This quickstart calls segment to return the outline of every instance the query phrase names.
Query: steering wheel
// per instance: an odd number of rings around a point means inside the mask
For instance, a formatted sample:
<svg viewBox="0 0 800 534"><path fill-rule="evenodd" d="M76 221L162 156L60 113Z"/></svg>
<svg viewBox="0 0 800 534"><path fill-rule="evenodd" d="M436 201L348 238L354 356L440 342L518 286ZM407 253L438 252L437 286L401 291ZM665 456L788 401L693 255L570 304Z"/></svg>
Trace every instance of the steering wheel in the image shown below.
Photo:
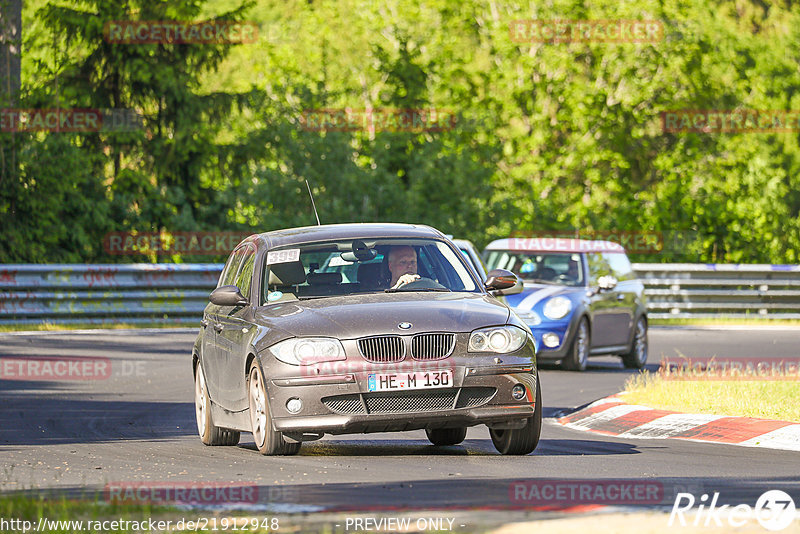
<svg viewBox="0 0 800 534"><path fill-rule="evenodd" d="M421 277L418 279L401 286L396 289L398 291L402 291L408 289L447 289L446 287L432 279L423 277Z"/></svg>

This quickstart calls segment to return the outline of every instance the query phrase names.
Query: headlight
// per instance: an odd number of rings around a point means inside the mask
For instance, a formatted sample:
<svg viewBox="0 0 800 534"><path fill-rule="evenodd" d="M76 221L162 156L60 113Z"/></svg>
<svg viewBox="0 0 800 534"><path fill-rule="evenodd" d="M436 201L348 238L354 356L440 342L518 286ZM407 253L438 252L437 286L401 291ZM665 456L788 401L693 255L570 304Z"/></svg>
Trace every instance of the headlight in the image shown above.
<svg viewBox="0 0 800 534"><path fill-rule="evenodd" d="M526 332L518 327L507 325L508 326L486 328L473 331L470 336L468 347L468 352L485 352L506 353L513 352L521 348L525 344L527 337Z"/></svg>
<svg viewBox="0 0 800 534"><path fill-rule="evenodd" d="M514 310L517 314L526 324L535 326L541 324L541 319L539 315L535 312L531 310L521 311Z"/></svg>
<svg viewBox="0 0 800 534"><path fill-rule="evenodd" d="M570 300L562 296L557 296L547 301L543 308L543 312L546 317L553 320L561 319L569 313L572 307L572 304Z"/></svg>
<svg viewBox="0 0 800 534"><path fill-rule="evenodd" d="M296 365L311 365L317 363L347 359L344 350L339 340L332 338L307 338L293 338L277 343L269 348L270 352L279 360L285 363Z"/></svg>

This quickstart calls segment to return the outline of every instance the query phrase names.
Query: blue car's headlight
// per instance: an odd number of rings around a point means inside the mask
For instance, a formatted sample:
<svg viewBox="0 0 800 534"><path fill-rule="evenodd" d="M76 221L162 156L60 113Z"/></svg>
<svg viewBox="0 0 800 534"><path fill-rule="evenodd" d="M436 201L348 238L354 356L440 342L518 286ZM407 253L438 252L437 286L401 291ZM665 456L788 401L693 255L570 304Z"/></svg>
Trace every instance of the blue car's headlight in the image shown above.
<svg viewBox="0 0 800 534"><path fill-rule="evenodd" d="M571 311L572 305L571 301L567 298L562 296L557 296L547 301L544 306L543 312L546 317L552 320L556 320L561 319L567 315Z"/></svg>
<svg viewBox="0 0 800 534"><path fill-rule="evenodd" d="M525 343L528 336L527 332L515 326L507 325L506 326L485 328L473 331L470 336L468 346L468 352L485 352L506 353L513 352L521 348Z"/></svg>

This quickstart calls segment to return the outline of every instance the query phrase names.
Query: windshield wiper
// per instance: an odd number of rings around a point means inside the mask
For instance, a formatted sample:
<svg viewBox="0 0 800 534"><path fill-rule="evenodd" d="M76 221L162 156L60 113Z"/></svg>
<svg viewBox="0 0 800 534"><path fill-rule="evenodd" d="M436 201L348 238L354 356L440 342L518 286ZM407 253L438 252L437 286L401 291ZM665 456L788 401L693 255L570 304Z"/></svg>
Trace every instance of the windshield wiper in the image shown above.
<svg viewBox="0 0 800 534"><path fill-rule="evenodd" d="M447 288L419 288L405 289L404 290L402 286L398 288L391 288L383 290L387 293L402 292L451 292L451 290Z"/></svg>

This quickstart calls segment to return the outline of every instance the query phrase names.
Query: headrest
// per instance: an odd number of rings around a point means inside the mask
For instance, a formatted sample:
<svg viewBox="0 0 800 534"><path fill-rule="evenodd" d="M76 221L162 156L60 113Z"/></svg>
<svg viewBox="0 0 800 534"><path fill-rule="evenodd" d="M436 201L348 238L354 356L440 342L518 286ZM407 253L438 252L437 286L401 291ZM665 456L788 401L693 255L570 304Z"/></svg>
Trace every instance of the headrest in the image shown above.
<svg viewBox="0 0 800 534"><path fill-rule="evenodd" d="M340 284L342 281L342 275L338 272L328 272L320 273L314 272L312 273L308 273L307 280L309 285L331 285Z"/></svg>
<svg viewBox="0 0 800 534"><path fill-rule="evenodd" d="M300 261L294 261L296 262L278 263L269 266L270 270L268 286L289 286L302 284L306 279L305 271Z"/></svg>

